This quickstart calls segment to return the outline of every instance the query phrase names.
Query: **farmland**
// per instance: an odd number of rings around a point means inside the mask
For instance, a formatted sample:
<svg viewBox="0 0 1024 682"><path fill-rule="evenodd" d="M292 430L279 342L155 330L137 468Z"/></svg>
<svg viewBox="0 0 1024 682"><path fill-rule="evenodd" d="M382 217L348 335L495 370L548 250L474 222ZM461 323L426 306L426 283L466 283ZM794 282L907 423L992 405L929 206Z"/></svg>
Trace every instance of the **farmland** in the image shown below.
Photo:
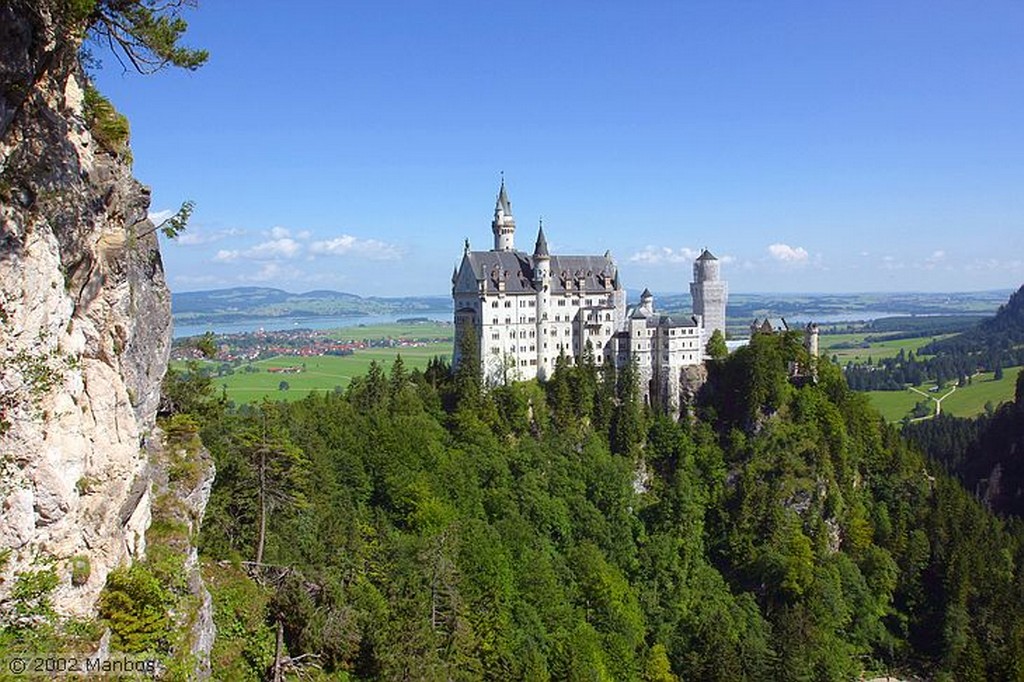
<svg viewBox="0 0 1024 682"><path fill-rule="evenodd" d="M265 397L274 400L298 400L315 391L329 391L346 388L353 378L365 374L374 360L387 371L399 354L407 370L424 369L430 359L436 356L449 358L452 348L452 329L450 325L431 323L394 323L379 325L352 327L318 332L318 338L358 344L350 354L312 354L315 344L300 332L278 332L275 344L289 341L294 347L286 354L277 354L252 361L236 360L227 363L223 358L200 362L200 366L212 374L214 387L225 392L229 400L238 404L257 401ZM268 335L230 335L217 338L223 353L229 356L240 347L269 347ZM185 365L184 361L176 361L171 366L181 370ZM281 371L287 368L298 371ZM288 388L282 389L282 381Z"/></svg>
<svg viewBox="0 0 1024 682"><path fill-rule="evenodd" d="M866 338L873 335L866 333L848 333L844 334L823 334L820 338L820 346L822 355L831 358L835 355L842 366L850 362L859 363L897 356L901 348L907 353L912 352L917 353L921 347L935 340L945 338L951 335L944 335L868 342Z"/></svg>
<svg viewBox="0 0 1024 682"><path fill-rule="evenodd" d="M1021 367L1006 368L1002 379L996 381L991 372L980 373L973 376L970 384L958 388L942 401L942 413L965 418L975 416L984 413L986 402L996 407L1002 402L1013 399L1016 380ZM867 394L873 406L889 421L898 421L907 416L917 403L925 398L907 388L903 391L871 391ZM950 391L953 385L949 385L934 393L935 397L941 397ZM934 411L934 402L928 406Z"/></svg>

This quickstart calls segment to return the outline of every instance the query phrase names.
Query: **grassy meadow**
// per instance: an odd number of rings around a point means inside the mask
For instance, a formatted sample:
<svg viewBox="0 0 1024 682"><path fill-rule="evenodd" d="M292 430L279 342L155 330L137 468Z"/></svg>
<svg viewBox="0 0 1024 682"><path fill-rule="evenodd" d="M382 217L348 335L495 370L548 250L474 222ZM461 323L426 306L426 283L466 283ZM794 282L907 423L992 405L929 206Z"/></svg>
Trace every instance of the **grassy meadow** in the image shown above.
<svg viewBox="0 0 1024 682"><path fill-rule="evenodd" d="M430 340L425 345L412 347L360 349L347 356L320 356L308 357L284 355L260 360L250 364L259 371L245 372L246 363L235 367L234 374L213 378L213 383L217 390L225 390L229 399L239 404L263 399L297 401L314 391L332 391L337 387L346 388L353 378L366 374L371 362L375 361L388 372L396 356L400 354L407 370L424 369L431 358L439 356L449 359L452 351L453 327L449 322L425 321L353 326L323 331L329 338L344 342L365 342L390 338L398 340ZM270 373L268 368L303 366L303 371L294 374ZM212 361L204 364L214 370L224 363L220 361ZM181 370L186 363L176 360L171 366ZM288 390L280 390L281 381L287 382Z"/></svg>
<svg viewBox="0 0 1024 682"><path fill-rule="evenodd" d="M331 391L338 387L347 387L352 378L366 374L371 362L375 361L388 371L399 353L407 370L424 369L431 358L439 355L448 358L452 349L449 341L417 347L364 349L347 356L324 356L312 357L278 356L251 363L259 370L255 373L244 371L244 365L236 369L234 374L213 378L213 384L218 391L222 388L226 391L228 399L238 404L260 400L265 397L274 400L300 400L312 391ZM269 373L268 368L302 366L304 371L293 374ZM279 386L282 381L288 382L289 390L280 390ZM215 367L222 363L213 362L208 365ZM180 367L183 363L173 363Z"/></svg>
<svg viewBox="0 0 1024 682"><path fill-rule="evenodd" d="M885 358L895 357L902 348L908 353L913 351L916 355L921 347L935 340L945 338L952 335L943 335L872 342L868 348L834 348L838 344L862 344L870 333L845 333L843 334L824 334L820 336L819 345L821 354L830 358L834 355L838 357L840 364L844 365L848 362L864 363L870 358L874 361Z"/></svg>
<svg viewBox="0 0 1024 682"><path fill-rule="evenodd" d="M995 381L991 372L981 373L973 377L971 384L959 388L951 395L942 401L942 412L959 417L972 417L984 413L986 403L990 402L995 408L1003 401L1013 400L1015 385L1021 367L1005 368L1003 379ZM917 402L925 397L906 388L902 391L872 391L866 392L872 404L890 422L899 421L911 411ZM940 397L948 392L952 387L952 383L931 396ZM928 391L923 386L920 390Z"/></svg>

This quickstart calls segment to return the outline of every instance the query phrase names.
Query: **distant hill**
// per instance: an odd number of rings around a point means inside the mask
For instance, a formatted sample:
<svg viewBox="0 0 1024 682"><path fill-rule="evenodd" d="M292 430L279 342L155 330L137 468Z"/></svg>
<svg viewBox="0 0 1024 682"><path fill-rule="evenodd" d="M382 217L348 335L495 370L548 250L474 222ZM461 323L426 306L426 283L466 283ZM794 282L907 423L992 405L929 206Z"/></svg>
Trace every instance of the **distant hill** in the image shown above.
<svg viewBox="0 0 1024 682"><path fill-rule="evenodd" d="M980 366L993 370L996 366L1011 366L1024 364L1024 285L1010 296L1009 300L997 310L995 316L981 321L974 327L955 336L928 344L921 349L921 353L930 354L947 354L976 357Z"/></svg>
<svg viewBox="0 0 1024 682"><path fill-rule="evenodd" d="M326 290L295 293L268 287L236 287L225 289L176 293L172 297L172 312L177 323L204 323L243 320L247 318L339 316L406 314L450 309L451 299L446 296L423 296L388 298L376 297L363 297L349 293Z"/></svg>
<svg viewBox="0 0 1024 682"><path fill-rule="evenodd" d="M730 293L727 310L728 327L735 333L743 335L753 319L766 317L825 322L873 320L877 331L905 331L923 328L925 318L944 316L948 319L936 323L936 329L951 322L950 316L974 316L978 319L993 313L1013 290L1005 289L992 291L931 293L915 292L822 294L817 293ZM655 307L668 312L687 312L692 308L689 294L655 292ZM881 319L900 317L895 326L877 322ZM640 293L630 291L630 301L636 300ZM944 328L930 333L948 333Z"/></svg>

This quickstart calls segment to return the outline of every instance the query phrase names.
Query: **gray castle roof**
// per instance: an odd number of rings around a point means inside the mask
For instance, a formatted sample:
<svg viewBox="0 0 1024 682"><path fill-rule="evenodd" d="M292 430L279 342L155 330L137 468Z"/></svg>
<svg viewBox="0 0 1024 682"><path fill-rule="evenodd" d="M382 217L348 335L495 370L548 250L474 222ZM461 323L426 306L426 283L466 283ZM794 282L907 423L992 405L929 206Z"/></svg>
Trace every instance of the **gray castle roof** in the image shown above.
<svg viewBox="0 0 1024 682"><path fill-rule="evenodd" d="M509 200L505 186L504 179L502 178L496 205L496 210L500 210L507 216L512 216L511 203Z"/></svg>
<svg viewBox="0 0 1024 682"><path fill-rule="evenodd" d="M550 292L554 294L577 292L588 294L605 292L618 289L617 268L612 260L603 256L557 256L550 256L550 271L551 275ZM498 281L504 280L505 293L536 293L532 256L520 251L470 251L465 254L463 268L467 265L472 268L476 280L484 280L487 291L498 290ZM605 287L604 278L611 278L611 287Z"/></svg>
<svg viewBox="0 0 1024 682"><path fill-rule="evenodd" d="M546 257L550 256L546 240L543 229L543 224L541 223L539 227L534 253L534 257Z"/></svg>
<svg viewBox="0 0 1024 682"><path fill-rule="evenodd" d="M699 261L718 260L709 250L705 248L701 254L697 259Z"/></svg>

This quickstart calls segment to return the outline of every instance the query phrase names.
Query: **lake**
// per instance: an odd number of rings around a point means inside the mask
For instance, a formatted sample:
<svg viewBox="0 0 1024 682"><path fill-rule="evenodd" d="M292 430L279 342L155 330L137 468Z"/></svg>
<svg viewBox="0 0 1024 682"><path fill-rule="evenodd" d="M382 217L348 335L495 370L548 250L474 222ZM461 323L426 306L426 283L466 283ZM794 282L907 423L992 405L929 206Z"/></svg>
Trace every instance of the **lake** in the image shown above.
<svg viewBox="0 0 1024 682"><path fill-rule="evenodd" d="M254 332L261 329L265 331L278 331L303 328L312 329L330 329L356 327L361 325L392 324L400 319L425 318L434 321L451 322L453 318L451 310L440 310L436 311L414 311L398 315L333 316L299 317L278 317L256 318L227 322L218 322L206 324L174 324L173 337L178 338L200 335L209 331L218 334Z"/></svg>

